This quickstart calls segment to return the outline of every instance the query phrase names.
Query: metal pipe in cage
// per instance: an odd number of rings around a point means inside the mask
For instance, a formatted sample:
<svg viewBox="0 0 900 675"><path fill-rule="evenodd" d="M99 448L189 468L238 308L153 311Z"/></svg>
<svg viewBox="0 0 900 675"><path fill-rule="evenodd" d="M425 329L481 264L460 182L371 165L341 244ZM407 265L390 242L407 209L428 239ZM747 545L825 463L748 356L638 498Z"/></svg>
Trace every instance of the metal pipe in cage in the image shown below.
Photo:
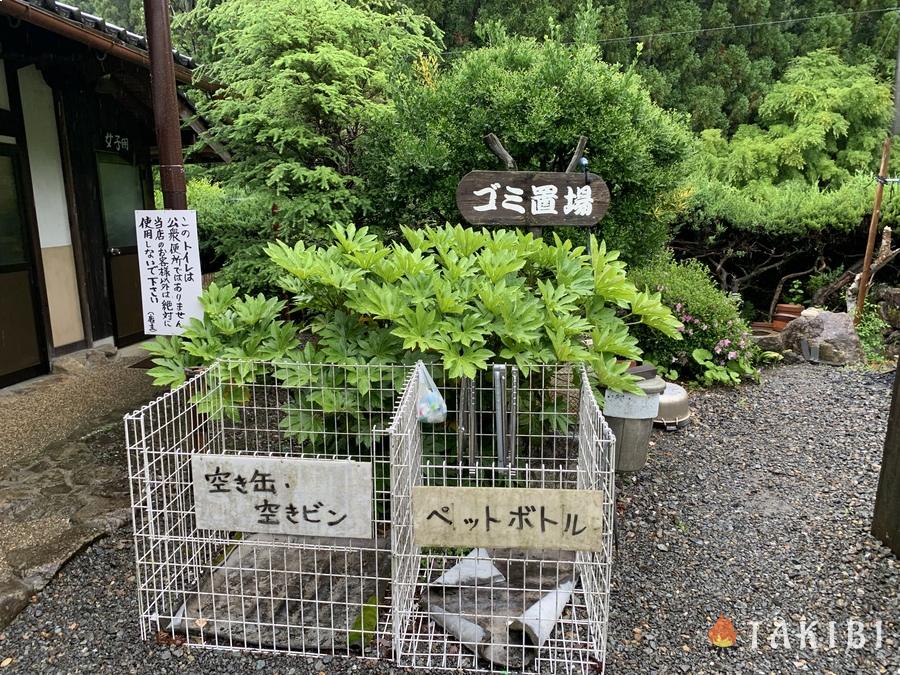
<svg viewBox="0 0 900 675"><path fill-rule="evenodd" d="M484 548L475 548L456 565L432 582L433 585L442 585L449 586L472 583L485 583L502 582L506 580L500 571L496 568L491 560L489 551Z"/></svg>
<svg viewBox="0 0 900 675"><path fill-rule="evenodd" d="M468 395L467 397L468 388L467 386L468 378L462 377L460 380L457 409L457 461L461 466L464 462L464 447L468 425L467 412Z"/></svg>
<svg viewBox="0 0 900 675"><path fill-rule="evenodd" d="M508 462L513 474L517 464L516 454L518 419L518 371L516 367L511 366L508 423Z"/></svg>
<svg viewBox="0 0 900 675"><path fill-rule="evenodd" d="M476 386L474 378L469 380L468 403L468 448L470 472L474 475L476 471L475 467L477 463L477 459L476 454L477 450L476 445L477 441L476 394Z"/></svg>
<svg viewBox="0 0 900 675"><path fill-rule="evenodd" d="M502 364L497 364L493 366L494 403L496 458L498 467L503 467L507 466L507 457L505 445L506 427L505 407L506 395L506 366Z"/></svg>
<svg viewBox="0 0 900 675"><path fill-rule="evenodd" d="M509 629L510 633L519 632L523 633L534 647L542 647L549 638L555 628L564 609L568 603L574 589L574 582L570 581L564 583L554 590L548 593L526 610L524 614L510 623Z"/></svg>

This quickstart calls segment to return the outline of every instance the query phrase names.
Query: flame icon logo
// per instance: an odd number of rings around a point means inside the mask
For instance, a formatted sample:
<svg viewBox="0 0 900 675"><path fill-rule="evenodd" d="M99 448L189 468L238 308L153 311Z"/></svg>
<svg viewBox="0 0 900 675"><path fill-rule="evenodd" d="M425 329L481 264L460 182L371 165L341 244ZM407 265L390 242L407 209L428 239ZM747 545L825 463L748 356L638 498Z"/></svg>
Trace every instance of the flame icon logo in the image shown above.
<svg viewBox="0 0 900 675"><path fill-rule="evenodd" d="M736 643L737 635L732 621L721 614L718 619L708 631L708 636L711 643L715 646L721 648L728 648L733 647Z"/></svg>

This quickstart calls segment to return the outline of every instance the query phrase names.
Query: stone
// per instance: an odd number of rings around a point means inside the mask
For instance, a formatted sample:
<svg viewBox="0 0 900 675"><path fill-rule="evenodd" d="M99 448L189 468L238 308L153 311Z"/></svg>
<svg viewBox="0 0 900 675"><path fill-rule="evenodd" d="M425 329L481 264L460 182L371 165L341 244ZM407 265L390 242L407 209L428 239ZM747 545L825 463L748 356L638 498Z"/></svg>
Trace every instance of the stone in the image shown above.
<svg viewBox="0 0 900 675"><path fill-rule="evenodd" d="M751 335L752 341L761 349L767 351L782 352L783 346L781 333L774 331L759 329L755 329Z"/></svg>
<svg viewBox="0 0 900 675"><path fill-rule="evenodd" d="M880 316L894 329L900 329L900 289L882 285L877 285L871 289L868 299L871 302L877 304Z"/></svg>
<svg viewBox="0 0 900 675"><path fill-rule="evenodd" d="M53 374L76 375L81 374L87 369L101 365L109 361L116 353L116 347L102 346L101 347L85 349L53 359L51 366Z"/></svg>
<svg viewBox="0 0 900 675"><path fill-rule="evenodd" d="M804 354L804 340L807 345L807 353L814 354L818 348L818 362L839 366L864 363L865 357L858 335L853 325L852 316L847 313L839 313L824 311L813 317L799 317L787 325L782 333L783 346L796 354Z"/></svg>
<svg viewBox="0 0 900 675"><path fill-rule="evenodd" d="M824 311L824 310L815 307L811 307L805 309L801 311L800 316L802 317L813 318Z"/></svg>
<svg viewBox="0 0 900 675"><path fill-rule="evenodd" d="M6 554L7 564L32 590L42 590L61 567L76 553L96 539L100 533L90 527L76 526L66 530L46 542L13 549Z"/></svg>
<svg viewBox="0 0 900 675"><path fill-rule="evenodd" d="M84 498L85 502L83 506L71 516L71 523L82 525L105 532L112 532L126 522L130 517L130 509L126 498L114 499L90 495Z"/></svg>
<svg viewBox="0 0 900 675"><path fill-rule="evenodd" d="M803 361L803 359L801 355L792 350L788 349L783 351L782 350L783 364L788 365L799 363Z"/></svg>
<svg viewBox="0 0 900 675"><path fill-rule="evenodd" d="M900 354L900 330L893 330L885 340L885 355L889 358L897 358Z"/></svg>
<svg viewBox="0 0 900 675"><path fill-rule="evenodd" d="M0 580L0 631L9 624L15 616L25 608L28 604L31 593L30 589L24 584L18 580L13 578Z"/></svg>

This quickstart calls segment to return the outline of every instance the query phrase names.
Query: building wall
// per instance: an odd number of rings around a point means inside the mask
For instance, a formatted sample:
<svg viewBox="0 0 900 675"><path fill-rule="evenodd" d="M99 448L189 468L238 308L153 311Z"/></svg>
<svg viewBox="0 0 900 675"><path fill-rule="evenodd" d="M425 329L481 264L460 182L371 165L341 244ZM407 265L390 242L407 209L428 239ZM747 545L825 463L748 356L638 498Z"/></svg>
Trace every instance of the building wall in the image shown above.
<svg viewBox="0 0 900 675"><path fill-rule="evenodd" d="M7 110L11 110L11 109L6 80L4 63L2 59L0 59L0 109Z"/></svg>
<svg viewBox="0 0 900 675"><path fill-rule="evenodd" d="M53 346L58 348L84 339L84 335L65 189L52 91L34 65L18 70L27 146L50 318Z"/></svg>
<svg viewBox="0 0 900 675"><path fill-rule="evenodd" d="M2 59L0 59L0 110L11 111L11 107L6 80L5 65ZM4 134L0 133L0 143L15 144L15 138Z"/></svg>

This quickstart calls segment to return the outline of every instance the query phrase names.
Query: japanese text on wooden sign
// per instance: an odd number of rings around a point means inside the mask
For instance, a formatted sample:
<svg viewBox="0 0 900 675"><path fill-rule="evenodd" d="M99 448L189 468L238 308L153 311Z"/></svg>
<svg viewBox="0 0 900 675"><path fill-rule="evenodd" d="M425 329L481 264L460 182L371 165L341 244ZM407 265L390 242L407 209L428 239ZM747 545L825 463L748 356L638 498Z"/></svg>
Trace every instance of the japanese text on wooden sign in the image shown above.
<svg viewBox="0 0 900 675"><path fill-rule="evenodd" d="M111 132L107 132L103 138L106 149L120 151L126 151L130 149L130 142L128 137L118 134L114 134Z"/></svg>
<svg viewBox="0 0 900 675"><path fill-rule="evenodd" d="M372 536L372 463L350 461L198 454L191 457L196 522L198 528L204 529L349 538L367 538Z"/></svg>
<svg viewBox="0 0 900 675"><path fill-rule="evenodd" d="M600 550L603 528L602 494L598 491L541 489L472 487L419 486L413 488L414 539L417 546L479 546L586 551Z"/></svg>
<svg viewBox="0 0 900 675"><path fill-rule="evenodd" d="M149 335L176 335L182 333L184 325L189 318L204 316L199 300L202 288L196 221L196 212L184 210L137 210L135 216L142 297L144 332Z"/></svg>
<svg viewBox="0 0 900 675"><path fill-rule="evenodd" d="M594 174L552 172L474 171L463 177L457 188L457 206L467 222L476 225L504 224L526 226L590 226L596 224L606 212L610 199L609 191L603 179Z"/></svg>

